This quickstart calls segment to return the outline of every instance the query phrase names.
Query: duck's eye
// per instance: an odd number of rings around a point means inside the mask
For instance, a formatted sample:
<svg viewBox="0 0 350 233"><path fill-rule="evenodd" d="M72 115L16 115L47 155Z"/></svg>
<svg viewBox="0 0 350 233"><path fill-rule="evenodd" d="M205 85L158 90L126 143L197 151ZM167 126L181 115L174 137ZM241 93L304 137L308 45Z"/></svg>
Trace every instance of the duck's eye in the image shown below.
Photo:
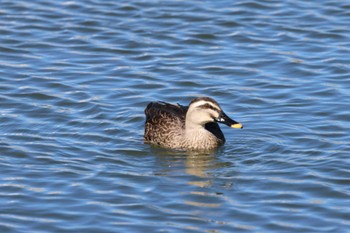
<svg viewBox="0 0 350 233"><path fill-rule="evenodd" d="M221 117L220 117L215 120L219 122L224 122L225 120Z"/></svg>

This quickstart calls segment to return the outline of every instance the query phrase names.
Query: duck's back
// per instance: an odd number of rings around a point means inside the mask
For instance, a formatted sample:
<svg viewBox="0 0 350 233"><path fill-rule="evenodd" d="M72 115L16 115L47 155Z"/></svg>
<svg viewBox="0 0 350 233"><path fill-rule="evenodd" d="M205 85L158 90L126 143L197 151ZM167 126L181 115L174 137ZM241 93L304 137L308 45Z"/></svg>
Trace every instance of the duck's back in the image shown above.
<svg viewBox="0 0 350 233"><path fill-rule="evenodd" d="M144 137L145 142L167 147L177 147L180 142L182 137L185 130L185 119L186 113L188 108L180 105L175 105L162 102L152 102L146 107L145 112L146 117Z"/></svg>

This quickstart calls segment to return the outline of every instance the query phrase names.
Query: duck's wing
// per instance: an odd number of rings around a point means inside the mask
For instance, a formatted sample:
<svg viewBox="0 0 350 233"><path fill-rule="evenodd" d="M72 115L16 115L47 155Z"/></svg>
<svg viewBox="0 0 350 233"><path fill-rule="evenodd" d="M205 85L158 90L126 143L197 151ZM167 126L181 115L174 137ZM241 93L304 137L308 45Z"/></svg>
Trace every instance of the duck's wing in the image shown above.
<svg viewBox="0 0 350 233"><path fill-rule="evenodd" d="M161 119L167 118L172 119L177 118L175 119L179 119L184 122L188 107L177 104L176 105L164 102L152 102L147 105L147 106L144 112L145 112L146 117L146 121L162 118Z"/></svg>
<svg viewBox="0 0 350 233"><path fill-rule="evenodd" d="M150 102L147 106L144 112L146 116L145 129L144 137L146 142L151 142L159 144L159 142L170 140L173 135L179 133L183 131L185 126L185 118L188 108L188 107L177 104L176 105L163 102Z"/></svg>

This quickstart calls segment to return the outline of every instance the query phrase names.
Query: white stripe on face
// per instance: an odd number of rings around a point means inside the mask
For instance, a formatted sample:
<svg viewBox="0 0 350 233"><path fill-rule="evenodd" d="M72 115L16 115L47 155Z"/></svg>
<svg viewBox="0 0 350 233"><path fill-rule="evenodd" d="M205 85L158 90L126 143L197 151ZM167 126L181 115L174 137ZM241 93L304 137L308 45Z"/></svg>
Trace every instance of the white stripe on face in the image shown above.
<svg viewBox="0 0 350 233"><path fill-rule="evenodd" d="M193 103L189 106L192 108L197 108L202 106L209 105L213 108L219 112L221 111L221 108L217 105L209 101L204 100L200 100L200 101Z"/></svg>

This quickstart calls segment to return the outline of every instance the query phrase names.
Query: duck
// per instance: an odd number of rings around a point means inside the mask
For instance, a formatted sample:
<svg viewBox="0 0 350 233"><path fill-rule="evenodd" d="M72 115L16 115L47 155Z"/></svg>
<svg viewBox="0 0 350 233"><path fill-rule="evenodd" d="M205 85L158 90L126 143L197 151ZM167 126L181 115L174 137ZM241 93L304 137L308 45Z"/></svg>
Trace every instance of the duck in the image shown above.
<svg viewBox="0 0 350 233"><path fill-rule="evenodd" d="M173 104L161 101L155 102L150 102L147 106L144 111L146 118L144 132L144 141L145 143L162 147L167 148L183 150L212 150L224 144L225 142L225 138L218 124L221 123L233 128L243 128L242 124L232 119L226 115L216 100L210 97L197 97L192 100L187 107L179 104Z"/></svg>

